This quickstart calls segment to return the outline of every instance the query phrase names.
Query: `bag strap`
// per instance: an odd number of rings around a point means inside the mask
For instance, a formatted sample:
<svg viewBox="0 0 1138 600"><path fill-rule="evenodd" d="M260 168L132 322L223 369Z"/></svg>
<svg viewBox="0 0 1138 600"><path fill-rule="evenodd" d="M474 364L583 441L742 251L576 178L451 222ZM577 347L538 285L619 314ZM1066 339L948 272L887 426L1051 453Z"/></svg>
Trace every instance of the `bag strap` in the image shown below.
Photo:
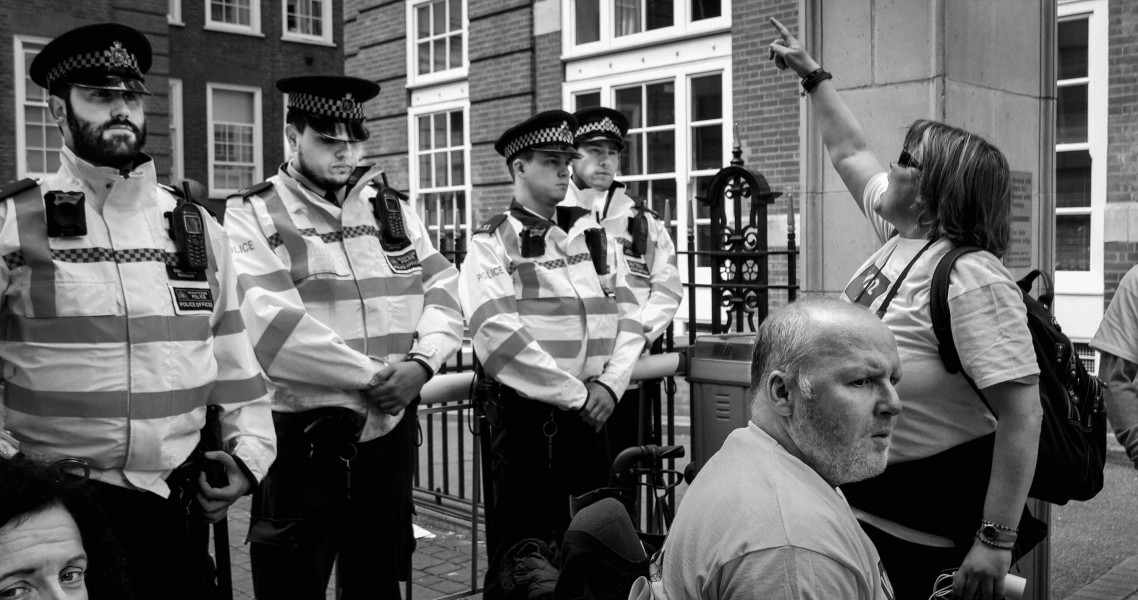
<svg viewBox="0 0 1138 600"><path fill-rule="evenodd" d="M929 311L934 333L938 343L938 351L945 369L950 374L960 373L966 380L990 412L998 419L998 416L972 378L963 371L951 327L951 316L948 298L949 278L954 264L962 255L983 250L974 246L961 246L951 249L938 263L933 274L931 286Z"/></svg>
<svg viewBox="0 0 1138 600"><path fill-rule="evenodd" d="M876 316L880 319L883 319L888 307L891 303L902 283L907 276L913 266L917 261L930 246L937 241L937 237L928 241L913 257L901 272L876 312Z"/></svg>

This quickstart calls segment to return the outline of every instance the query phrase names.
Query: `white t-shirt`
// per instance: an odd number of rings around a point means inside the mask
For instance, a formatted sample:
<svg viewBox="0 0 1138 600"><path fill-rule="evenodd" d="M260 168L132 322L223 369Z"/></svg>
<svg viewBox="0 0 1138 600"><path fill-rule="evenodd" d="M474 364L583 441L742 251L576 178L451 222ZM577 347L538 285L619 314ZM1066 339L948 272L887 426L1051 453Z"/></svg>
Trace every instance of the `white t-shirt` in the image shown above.
<svg viewBox="0 0 1138 600"><path fill-rule="evenodd" d="M963 377L945 372L939 353L929 310L932 274L940 259L954 247L944 238L933 243L916 259L882 318L896 336L903 376L897 390L904 406L895 427L889 462L901 462L927 457L995 431L996 421ZM948 294L953 334L964 371L983 389L1001 383L1016 380L1033 382L1039 373L1021 294L1008 271L995 256L985 251L962 255L952 270ZM858 270L843 294L848 300L862 303L876 311L901 273L929 241L921 239L888 238L894 228L872 210L874 204L888 186L887 174L881 173L870 180L863 195L863 209L883 245Z"/></svg>
<svg viewBox="0 0 1138 600"><path fill-rule="evenodd" d="M892 591L876 550L859 525L841 492L827 483L813 469L790 454L754 423L730 433L720 450L709 460L685 495L665 544L660 566L666 598L713 600L765 598L804 599L854 599L893 600Z"/></svg>

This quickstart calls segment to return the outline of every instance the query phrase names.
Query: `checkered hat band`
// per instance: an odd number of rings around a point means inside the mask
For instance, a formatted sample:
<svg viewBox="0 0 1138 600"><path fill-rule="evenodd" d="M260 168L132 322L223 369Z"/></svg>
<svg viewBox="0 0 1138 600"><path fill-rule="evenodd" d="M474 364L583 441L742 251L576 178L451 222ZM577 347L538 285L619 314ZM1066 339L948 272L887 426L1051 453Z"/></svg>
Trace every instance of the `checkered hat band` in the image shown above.
<svg viewBox="0 0 1138 600"><path fill-rule="evenodd" d="M67 57L54 67L47 75L47 81L49 86L74 70L92 68L101 68L106 69L127 67L141 78L136 57L131 53L121 49L114 51L109 49Z"/></svg>
<svg viewBox="0 0 1138 600"><path fill-rule="evenodd" d="M312 114L346 120L364 120L363 104L348 97L341 99L333 99L300 92L291 92L289 96L289 107L297 109Z"/></svg>
<svg viewBox="0 0 1138 600"><path fill-rule="evenodd" d="M601 120L588 123L582 125L577 129L576 136L577 138L596 133L608 133L612 134L618 139L622 138L622 134L620 130L610 118L605 117Z"/></svg>
<svg viewBox="0 0 1138 600"><path fill-rule="evenodd" d="M573 145L573 138L571 130L564 126L544 128L528 132L520 136L506 145L504 155L511 157L524 150L541 144L556 143L562 143L571 146Z"/></svg>

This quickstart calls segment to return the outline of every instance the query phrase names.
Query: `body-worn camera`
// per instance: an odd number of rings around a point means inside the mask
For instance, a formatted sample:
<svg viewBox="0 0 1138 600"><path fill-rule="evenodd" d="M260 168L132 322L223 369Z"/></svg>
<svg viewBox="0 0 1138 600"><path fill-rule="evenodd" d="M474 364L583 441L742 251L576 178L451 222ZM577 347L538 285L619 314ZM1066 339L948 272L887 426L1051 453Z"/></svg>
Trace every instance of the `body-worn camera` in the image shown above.
<svg viewBox="0 0 1138 600"><path fill-rule="evenodd" d="M78 237L87 235L87 231L85 215L85 197L83 192L75 191L49 191L44 196L47 231L48 237Z"/></svg>

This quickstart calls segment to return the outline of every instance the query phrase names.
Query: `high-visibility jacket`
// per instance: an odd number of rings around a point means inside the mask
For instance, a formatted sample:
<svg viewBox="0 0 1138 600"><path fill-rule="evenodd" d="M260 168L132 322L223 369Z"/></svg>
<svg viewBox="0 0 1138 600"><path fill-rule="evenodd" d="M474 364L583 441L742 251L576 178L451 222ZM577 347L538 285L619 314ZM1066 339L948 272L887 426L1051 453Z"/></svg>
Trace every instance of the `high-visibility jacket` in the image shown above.
<svg viewBox="0 0 1138 600"><path fill-rule="evenodd" d="M605 386L619 399L626 389L644 341L635 300L626 284L623 263L617 260L609 275L598 275L584 236L587 229L601 229L587 211L569 207L557 207L562 226L535 214L514 201L508 213L493 218L475 230L463 266L460 293L476 353L487 373L523 396L568 410L583 408L588 396L585 382L594 380ZM531 244L528 253L522 248L525 243Z"/></svg>
<svg viewBox="0 0 1138 600"><path fill-rule="evenodd" d="M362 391L383 365L372 357L393 363L412 357L435 373L461 347L462 319L457 295L458 271L434 248L420 219L403 202L398 203L409 246L395 250L384 250L372 202L379 190L380 168L366 169L338 207L303 184L285 166L258 193L229 199L225 223L233 244L244 315L262 367L272 381L273 411L298 412L329 406L347 407L367 416L361 440L373 439L390 431L404 415L386 415L364 399Z"/></svg>
<svg viewBox="0 0 1138 600"><path fill-rule="evenodd" d="M651 211L625 194L625 185L615 180L608 191L581 190L571 180L566 198L560 205L582 207L594 212L598 221L619 244L621 257L627 264L629 286L635 295L640 308L640 320L643 325L648 345L656 340L673 320L683 296L683 290L677 266L676 250L665 224ZM647 242L643 252L637 252L630 233L632 219L645 218Z"/></svg>
<svg viewBox="0 0 1138 600"><path fill-rule="evenodd" d="M166 268L177 263L177 250L164 215L175 207L177 199L157 184L153 163L148 159L125 175L113 168L95 166L63 148L60 170L39 185L0 202L0 288L4 289L0 319L0 357L3 363L5 424L27 453L48 459L77 458L89 463L93 477L115 484L169 495L164 479L192 453L204 424L207 404L221 405L223 442L259 481L275 458L275 439L268 394L240 315L228 239L220 225L202 211L209 248L209 267L201 281L180 279ZM47 237L44 195L53 192L83 192L87 235L72 237Z"/></svg>

